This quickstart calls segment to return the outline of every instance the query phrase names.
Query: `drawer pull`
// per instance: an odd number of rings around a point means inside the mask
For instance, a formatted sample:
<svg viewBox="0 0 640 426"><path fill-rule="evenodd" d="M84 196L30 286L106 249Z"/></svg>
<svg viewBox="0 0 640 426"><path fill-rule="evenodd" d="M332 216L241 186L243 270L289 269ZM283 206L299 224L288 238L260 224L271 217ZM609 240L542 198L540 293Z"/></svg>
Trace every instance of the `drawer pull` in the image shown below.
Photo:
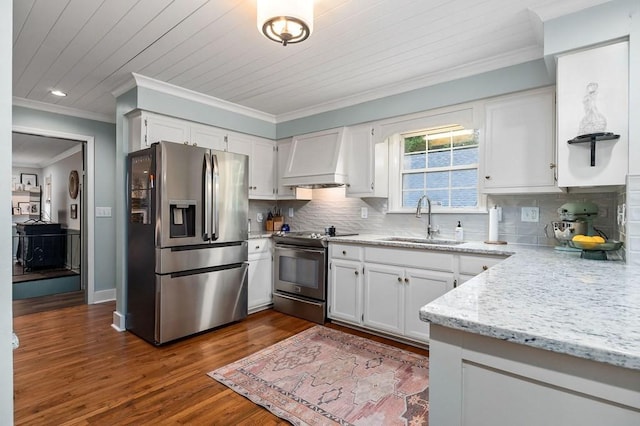
<svg viewBox="0 0 640 426"><path fill-rule="evenodd" d="M359 273L357 270L355 271L354 272L356 276L360 274Z"/></svg>
<svg viewBox="0 0 640 426"><path fill-rule="evenodd" d="M345 249L344 251L343 249L342 254L345 255L347 254Z"/></svg>
<svg viewBox="0 0 640 426"><path fill-rule="evenodd" d="M485 271L489 269L487 265L483 265L482 268L483 271Z"/></svg>
<svg viewBox="0 0 640 426"><path fill-rule="evenodd" d="M409 279L408 278L404 278L404 282L407 283L409 283Z"/></svg>
<svg viewBox="0 0 640 426"><path fill-rule="evenodd" d="M260 246L255 246L255 249L260 249Z"/></svg>
<svg viewBox="0 0 640 426"><path fill-rule="evenodd" d="M402 278L400 277L397 278L398 282L402 282Z"/></svg>

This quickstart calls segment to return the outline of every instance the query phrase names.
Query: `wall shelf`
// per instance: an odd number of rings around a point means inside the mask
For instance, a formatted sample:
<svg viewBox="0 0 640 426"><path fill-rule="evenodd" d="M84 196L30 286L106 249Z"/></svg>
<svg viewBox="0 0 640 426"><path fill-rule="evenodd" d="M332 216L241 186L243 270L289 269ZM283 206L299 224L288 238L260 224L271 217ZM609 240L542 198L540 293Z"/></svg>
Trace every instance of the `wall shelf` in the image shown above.
<svg viewBox="0 0 640 426"><path fill-rule="evenodd" d="M573 144L590 143L590 163L591 167L595 167L595 162L596 142L600 141L609 140L614 140L619 139L620 135L613 134L613 133L608 132L606 133L596 133L580 135L566 142L569 144Z"/></svg>

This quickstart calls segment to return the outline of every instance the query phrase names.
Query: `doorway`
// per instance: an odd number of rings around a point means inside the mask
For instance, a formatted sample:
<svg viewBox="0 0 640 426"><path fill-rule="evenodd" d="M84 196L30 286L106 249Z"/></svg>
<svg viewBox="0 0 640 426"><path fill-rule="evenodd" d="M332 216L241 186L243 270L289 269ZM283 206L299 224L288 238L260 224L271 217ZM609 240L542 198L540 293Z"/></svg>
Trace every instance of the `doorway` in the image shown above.
<svg viewBox="0 0 640 426"><path fill-rule="evenodd" d="M14 129L12 136L12 178L13 282L14 316L86 303L88 299L87 248L87 202L86 190L87 140L73 138L74 135L47 134L41 131L34 132Z"/></svg>

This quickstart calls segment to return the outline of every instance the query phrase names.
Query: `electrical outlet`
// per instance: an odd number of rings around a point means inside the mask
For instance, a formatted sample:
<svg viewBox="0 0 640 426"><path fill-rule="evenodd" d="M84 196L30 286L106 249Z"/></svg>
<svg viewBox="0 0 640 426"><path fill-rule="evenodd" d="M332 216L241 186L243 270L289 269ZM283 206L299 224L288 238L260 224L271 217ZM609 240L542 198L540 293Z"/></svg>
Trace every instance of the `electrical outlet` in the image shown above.
<svg viewBox="0 0 640 426"><path fill-rule="evenodd" d="M257 213L257 221L258 223L262 223L263 221L263 214L261 213Z"/></svg>
<svg viewBox="0 0 640 426"><path fill-rule="evenodd" d="M362 207L361 210L361 218L364 219L368 218L368 208L366 207Z"/></svg>
<svg viewBox="0 0 640 426"><path fill-rule="evenodd" d="M292 207L291 206L288 210L288 217L293 218L294 216L294 208Z"/></svg>
<svg viewBox="0 0 640 426"><path fill-rule="evenodd" d="M539 222L539 207L522 207L521 210L521 221L524 222Z"/></svg>

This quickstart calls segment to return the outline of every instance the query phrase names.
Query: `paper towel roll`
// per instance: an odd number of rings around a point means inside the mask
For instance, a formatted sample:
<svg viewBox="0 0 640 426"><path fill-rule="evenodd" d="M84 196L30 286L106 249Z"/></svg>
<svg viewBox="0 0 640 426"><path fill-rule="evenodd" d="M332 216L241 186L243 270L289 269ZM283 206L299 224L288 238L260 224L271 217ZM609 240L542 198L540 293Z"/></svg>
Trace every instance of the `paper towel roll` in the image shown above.
<svg viewBox="0 0 640 426"><path fill-rule="evenodd" d="M499 216L497 207L494 207L489 210L489 236L488 240L493 242L498 241L498 222Z"/></svg>

